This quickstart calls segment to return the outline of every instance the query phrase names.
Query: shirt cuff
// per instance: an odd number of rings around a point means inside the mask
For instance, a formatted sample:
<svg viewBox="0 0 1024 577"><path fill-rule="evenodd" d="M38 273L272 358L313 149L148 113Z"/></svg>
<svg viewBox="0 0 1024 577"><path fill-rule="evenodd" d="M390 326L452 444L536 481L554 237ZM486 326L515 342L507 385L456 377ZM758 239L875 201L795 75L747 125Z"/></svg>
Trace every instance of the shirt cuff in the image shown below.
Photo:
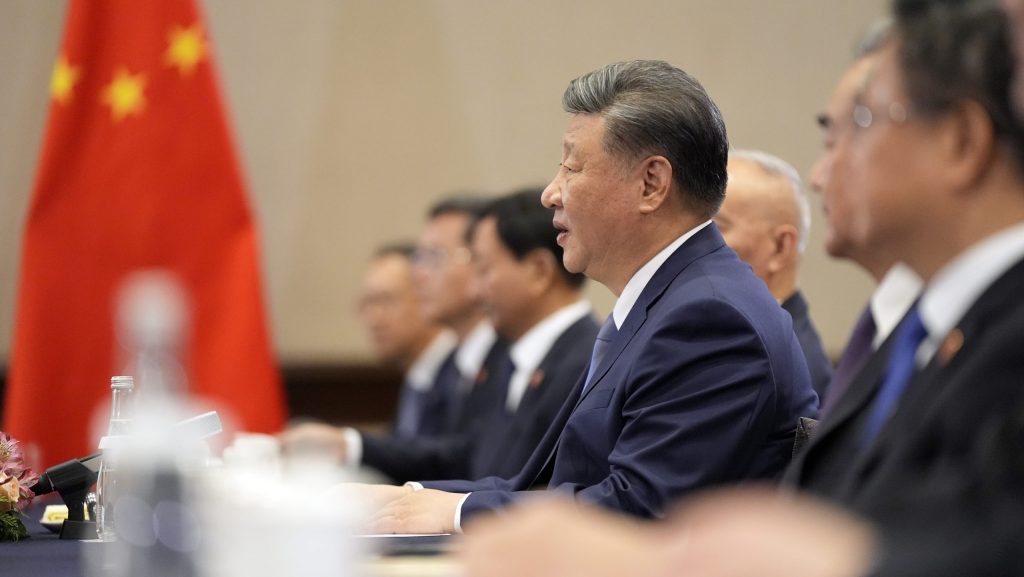
<svg viewBox="0 0 1024 577"><path fill-rule="evenodd" d="M463 532L461 525L462 508L468 498L472 493L466 493L460 501L456 508L454 515L454 529L456 534L462 534Z"/></svg>
<svg viewBox="0 0 1024 577"><path fill-rule="evenodd" d="M346 450L344 462L342 464L346 466L359 466L362 462L363 446L361 434L356 430L346 426L343 430L343 436Z"/></svg>
<svg viewBox="0 0 1024 577"><path fill-rule="evenodd" d="M455 509L453 522L454 532L458 534L462 534L461 519L462 508L468 497L473 493L465 493ZM424 486L420 483L411 481L404 484L410 487L415 491L419 491L424 489Z"/></svg>

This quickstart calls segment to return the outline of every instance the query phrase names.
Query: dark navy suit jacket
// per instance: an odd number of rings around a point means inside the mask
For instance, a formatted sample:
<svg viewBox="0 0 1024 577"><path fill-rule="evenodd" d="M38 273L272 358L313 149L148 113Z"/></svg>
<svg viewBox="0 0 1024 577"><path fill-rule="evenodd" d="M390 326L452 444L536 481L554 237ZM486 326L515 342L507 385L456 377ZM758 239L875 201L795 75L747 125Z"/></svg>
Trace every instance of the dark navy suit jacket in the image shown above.
<svg viewBox="0 0 1024 577"><path fill-rule="evenodd" d="M364 436L363 464L374 467L397 481L463 477L473 479L489 476L512 476L522 469L569 395L577 377L587 366L598 327L592 316L587 315L571 325L556 339L536 370L515 412L510 414L506 410L507 376L501 369L508 360L508 346L496 345L485 361L481 376L464 408L459 426L448 435L413 439L399 439Z"/></svg>
<svg viewBox="0 0 1024 577"><path fill-rule="evenodd" d="M483 420L504 398L505 384L500 382L499 367L508 360L508 347L500 338L491 347L468 394L458 398L459 403L457 407L443 415L443 423L435 433L409 438L387 435L362 434L363 449L362 464L377 470L396 482L404 482L410 480L447 478L453 475L464 476L469 475L469 442L474 438Z"/></svg>
<svg viewBox="0 0 1024 577"><path fill-rule="evenodd" d="M797 291L780 305L791 315L794 330L806 360L811 378L811 384L820 399L824 399L832 378L832 364L825 350L821 339L810 318L808 305L801 292Z"/></svg>
<svg viewBox="0 0 1024 577"><path fill-rule="evenodd" d="M670 501L698 488L750 479L774 479L788 462L798 417L815 414L818 405L790 320L762 283L724 242L714 223L692 236L660 267L640 295L611 344L590 385L581 396L582 374L572 394L525 467L513 478L491 477L477 481L439 481L422 483L425 487L455 492L472 492L461 509L463 523L481 511L497 509L523 496L525 491L537 485L640 517L660 517Z"/></svg>
<svg viewBox="0 0 1024 577"><path fill-rule="evenodd" d="M472 455L470 459L470 474L467 478L475 479L489 476L512 477L523 468L571 393L578 376L587 368L596 335L599 327L592 316L587 315L576 322L560 335L538 366L516 411L510 414L506 409L504 396L488 418L484 419L478 435L472 444Z"/></svg>

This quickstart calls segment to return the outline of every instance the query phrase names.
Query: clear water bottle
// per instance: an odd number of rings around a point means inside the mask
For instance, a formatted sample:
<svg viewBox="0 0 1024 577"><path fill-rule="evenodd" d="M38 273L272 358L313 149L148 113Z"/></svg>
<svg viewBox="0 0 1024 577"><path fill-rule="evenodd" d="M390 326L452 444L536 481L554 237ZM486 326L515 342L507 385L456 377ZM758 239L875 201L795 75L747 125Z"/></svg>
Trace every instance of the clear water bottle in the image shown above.
<svg viewBox="0 0 1024 577"><path fill-rule="evenodd" d="M118 496L118 473L119 445L131 426L132 398L134 383L132 376L114 376L111 380L112 399L110 420L107 435L100 441L103 454L96 484L96 518L98 535L101 540L110 541L115 539L113 510Z"/></svg>

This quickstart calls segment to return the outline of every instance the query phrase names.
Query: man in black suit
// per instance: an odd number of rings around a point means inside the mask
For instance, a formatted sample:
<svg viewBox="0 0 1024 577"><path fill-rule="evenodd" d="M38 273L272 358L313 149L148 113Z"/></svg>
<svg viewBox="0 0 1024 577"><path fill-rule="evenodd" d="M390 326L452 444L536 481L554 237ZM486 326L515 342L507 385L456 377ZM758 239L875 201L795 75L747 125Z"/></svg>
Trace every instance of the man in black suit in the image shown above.
<svg viewBox="0 0 1024 577"><path fill-rule="evenodd" d="M853 102L832 103L826 133L827 149L820 162L838 186L825 186L824 197L856 194L862 198L861 227L849 227L850 241L865 251L888 251L914 269L927 284L918 305L879 353L869 360L812 442L793 464L791 476L797 485L870 515L885 512L907 501L907 491L921 498L932 491L954 495L970 482L971 441L987 419L1000 419L1007 399L1020 387L1020 356L1016 352L1022 301L1014 295L1024 286L1024 188L1021 132L1013 121L1009 92L1012 64L1003 14L991 3L906 3L895 37L867 59L867 77ZM902 382L895 378L903 349L910 350ZM960 462L966 471L959 474L950 469Z"/></svg>
<svg viewBox="0 0 1024 577"><path fill-rule="evenodd" d="M428 219L412 257L411 275L407 273L405 289L409 298L418 297L418 306L426 319L449 329L438 336L410 368L403 388L391 434L380 435L319 423L305 423L288 429L280 437L286 449L313 448L333 452L342 463L366 465L398 478L401 471L392 469L387 447L415 439L469 434L489 403L486 382L492 366L501 361L508 352L486 318L473 285L473 271L466 236L469 227L488 201L482 197L462 195L443 199L430 208Z"/></svg>
<svg viewBox="0 0 1024 577"><path fill-rule="evenodd" d="M760 151L732 149L730 153L728 167L729 178L724 201L714 219L727 243L766 285L774 297L793 319L793 326L810 371L812 385L820 400L824 398L832 378L832 365L810 317L808 304L798 286L800 263L809 238L811 219L809 205L798 173L792 166L778 157Z"/></svg>
<svg viewBox="0 0 1024 577"><path fill-rule="evenodd" d="M551 225L551 212L539 204L540 189L529 189L494 200L485 207L469 231L478 289L485 313L504 342L510 343L499 359L488 364L487 374L473 389L479 400L471 410L478 412L467 429L450 435L393 440L365 438L363 460L397 481L460 478L475 479L492 475L512 475L522 468L565 401L574 382L587 365L598 327L581 293L585 276L567 272L561 262L562 250L555 241L557 232Z"/></svg>
<svg viewBox="0 0 1024 577"><path fill-rule="evenodd" d="M484 213L473 229L471 246L478 273L479 289L489 317L499 334L509 343L511 367L495 408L485 420L485 424L473 445L469 479L491 476L512 476L521 470L566 400L575 381L587 366L598 330L589 303L582 299L583 274L568 272L562 263L562 249L556 242L557 231L551 226L552 212L539 204L541 189L528 189L497 200Z"/></svg>

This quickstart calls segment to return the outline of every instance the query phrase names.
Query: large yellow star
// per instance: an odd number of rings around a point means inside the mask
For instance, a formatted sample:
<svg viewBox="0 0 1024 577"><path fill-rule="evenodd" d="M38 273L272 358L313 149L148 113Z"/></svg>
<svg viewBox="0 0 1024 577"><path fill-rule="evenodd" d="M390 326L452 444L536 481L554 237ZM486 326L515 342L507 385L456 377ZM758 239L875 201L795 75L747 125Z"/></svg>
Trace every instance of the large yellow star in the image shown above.
<svg viewBox="0 0 1024 577"><path fill-rule="evenodd" d="M119 121L130 115L137 115L144 107L145 102L144 97L145 79L143 74L132 75L126 69L119 69L115 75L113 81L103 90L102 99L104 103L110 106L114 120Z"/></svg>
<svg viewBox="0 0 1024 577"><path fill-rule="evenodd" d="M165 56L165 63L176 68L184 75L190 75L198 64L205 56L207 48L202 29L199 24L188 27L175 26L168 34L168 46Z"/></svg>
<svg viewBox="0 0 1024 577"><path fill-rule="evenodd" d="M67 104L70 100L74 86L78 80L80 74L80 70L71 66L68 62L66 57L62 55L58 60L52 72L50 84L50 93L52 98L61 104Z"/></svg>

